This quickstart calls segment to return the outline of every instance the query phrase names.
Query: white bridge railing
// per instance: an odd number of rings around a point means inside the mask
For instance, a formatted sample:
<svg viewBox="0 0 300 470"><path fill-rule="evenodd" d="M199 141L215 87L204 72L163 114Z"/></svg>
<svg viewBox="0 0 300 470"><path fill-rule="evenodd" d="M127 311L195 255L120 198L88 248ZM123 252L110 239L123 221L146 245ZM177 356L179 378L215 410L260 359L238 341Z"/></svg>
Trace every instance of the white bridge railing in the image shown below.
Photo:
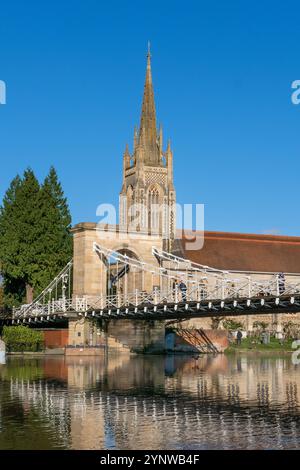
<svg viewBox="0 0 300 470"><path fill-rule="evenodd" d="M136 290L126 294L103 295L92 297L75 297L71 299L62 298L57 300L50 301L46 304L37 302L30 306L24 306L14 312L14 318L39 317L44 317L45 319L57 314L63 315L72 312L81 313L94 310L115 309L131 306L137 306L135 307L150 305L171 304L183 302L220 301L240 299L266 298L273 297L279 298L283 296L300 294L300 282L294 283L287 283L283 292L279 291L278 279L274 278L270 280L260 282L250 279L245 283L237 284L233 285L232 280L224 279L222 284L209 287L201 285L188 286L187 290L180 290L177 286L173 289L161 290L156 288L150 293Z"/></svg>

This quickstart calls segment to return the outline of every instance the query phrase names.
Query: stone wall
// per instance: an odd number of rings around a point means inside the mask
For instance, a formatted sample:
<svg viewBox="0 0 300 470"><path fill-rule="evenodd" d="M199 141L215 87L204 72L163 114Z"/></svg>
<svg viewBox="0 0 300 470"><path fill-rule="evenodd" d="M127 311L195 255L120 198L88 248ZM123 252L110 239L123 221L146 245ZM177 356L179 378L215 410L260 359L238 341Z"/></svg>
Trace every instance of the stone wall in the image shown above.
<svg viewBox="0 0 300 470"><path fill-rule="evenodd" d="M113 337L120 343L129 348L131 352L142 353L165 353L165 321L125 320L110 320L107 325L106 333L108 337Z"/></svg>
<svg viewBox="0 0 300 470"><path fill-rule="evenodd" d="M268 328L276 330L278 332L282 331L285 323L292 322L300 327L300 313L290 313L285 314L273 314L245 315L220 317L219 329L222 329L222 320L229 319L242 323L245 330L249 332L253 331L253 324L256 322L264 322L268 324ZM214 323L214 319L218 317L209 317L207 318L193 318L179 323L182 328L197 329L201 328L207 330L213 329L217 326Z"/></svg>
<svg viewBox="0 0 300 470"><path fill-rule="evenodd" d="M80 320L74 319L69 321L69 334L68 345L77 349L84 348L97 348L101 347L109 351L149 353L160 353L165 351L165 321L125 320L114 320L104 321L100 324L93 320L83 318Z"/></svg>
<svg viewBox="0 0 300 470"><path fill-rule="evenodd" d="M227 331L223 330L215 330L209 329L205 330L201 329L181 329L167 331L166 338L166 348L168 352L174 352L189 353L194 352L199 353L222 353L229 345L229 343Z"/></svg>

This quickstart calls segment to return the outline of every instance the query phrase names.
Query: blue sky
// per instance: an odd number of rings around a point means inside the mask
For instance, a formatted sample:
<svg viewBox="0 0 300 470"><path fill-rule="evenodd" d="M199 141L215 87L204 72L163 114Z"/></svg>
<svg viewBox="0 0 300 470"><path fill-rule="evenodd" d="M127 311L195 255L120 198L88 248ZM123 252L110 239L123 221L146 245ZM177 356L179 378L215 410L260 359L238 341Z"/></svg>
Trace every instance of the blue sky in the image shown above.
<svg viewBox="0 0 300 470"><path fill-rule="evenodd" d="M104 201L117 204L121 181L122 155L127 141L132 149L133 128L139 121L145 72L147 41L151 40L153 77L158 121L163 125L165 141L170 136L174 153L175 181L178 203L205 203L205 228L211 230L300 235L298 211L299 201L300 106L291 103L291 82L300 78L300 7L297 1L154 1L121 1L71 0L20 1L12 0L1 4L0 39L0 78L7 84L7 104L0 106L0 198L13 177L30 165L42 181L51 165L56 167L70 205L74 223L97 220L95 207Z"/></svg>

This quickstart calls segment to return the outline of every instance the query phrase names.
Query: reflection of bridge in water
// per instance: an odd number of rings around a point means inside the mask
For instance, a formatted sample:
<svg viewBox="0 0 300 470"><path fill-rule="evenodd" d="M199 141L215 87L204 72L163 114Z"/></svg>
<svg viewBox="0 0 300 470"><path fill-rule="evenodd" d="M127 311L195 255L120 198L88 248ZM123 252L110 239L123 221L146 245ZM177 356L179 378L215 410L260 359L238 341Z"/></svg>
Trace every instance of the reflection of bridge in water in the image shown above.
<svg viewBox="0 0 300 470"><path fill-rule="evenodd" d="M245 447L299 447L300 427L298 393L300 382L298 371L290 367L288 359L228 359L222 356L215 358L205 358L198 360L173 357L166 361L151 358L113 359L106 362L77 360L69 361L49 360L41 361L44 377L31 380L12 377L8 379L10 399L19 401L27 409L31 409L47 422L57 437L60 447L86 448L116 447L126 449L143 448L146 442L149 448L174 448L178 442L185 442L187 447L234 448Z"/></svg>
<svg viewBox="0 0 300 470"><path fill-rule="evenodd" d="M32 303L15 310L12 317L7 318L7 321L30 323L32 322L53 321L80 316L92 318L115 319L185 319L199 317L269 314L288 313L297 313L300 309L300 274L294 274L285 278L282 274L270 273L239 273L232 271L224 271L201 265L184 258L153 248L153 258L158 264L145 263L123 251L114 251L94 243L94 253L98 255L101 275L102 294L97 296L73 296L71 286L72 261Z"/></svg>

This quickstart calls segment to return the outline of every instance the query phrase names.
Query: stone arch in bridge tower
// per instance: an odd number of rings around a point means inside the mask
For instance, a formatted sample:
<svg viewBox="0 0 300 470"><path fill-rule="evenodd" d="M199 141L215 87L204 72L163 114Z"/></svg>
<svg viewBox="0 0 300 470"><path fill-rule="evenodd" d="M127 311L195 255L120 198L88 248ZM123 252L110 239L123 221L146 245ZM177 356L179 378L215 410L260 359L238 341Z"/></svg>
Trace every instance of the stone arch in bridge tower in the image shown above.
<svg viewBox="0 0 300 470"><path fill-rule="evenodd" d="M117 295L121 296L132 295L137 291L140 292L145 290L145 283L144 274L140 268L131 266L125 262L117 262L113 259L111 263L108 259L108 286L107 295ZM112 250L116 253L126 256L130 259L134 260L141 261L141 257L137 255L135 251L127 246Z"/></svg>
<svg viewBox="0 0 300 470"><path fill-rule="evenodd" d="M115 245L113 245L111 249L116 252L124 253L127 252L131 253L135 259L137 259L141 261L143 261L143 255L141 251L132 243L119 243Z"/></svg>

